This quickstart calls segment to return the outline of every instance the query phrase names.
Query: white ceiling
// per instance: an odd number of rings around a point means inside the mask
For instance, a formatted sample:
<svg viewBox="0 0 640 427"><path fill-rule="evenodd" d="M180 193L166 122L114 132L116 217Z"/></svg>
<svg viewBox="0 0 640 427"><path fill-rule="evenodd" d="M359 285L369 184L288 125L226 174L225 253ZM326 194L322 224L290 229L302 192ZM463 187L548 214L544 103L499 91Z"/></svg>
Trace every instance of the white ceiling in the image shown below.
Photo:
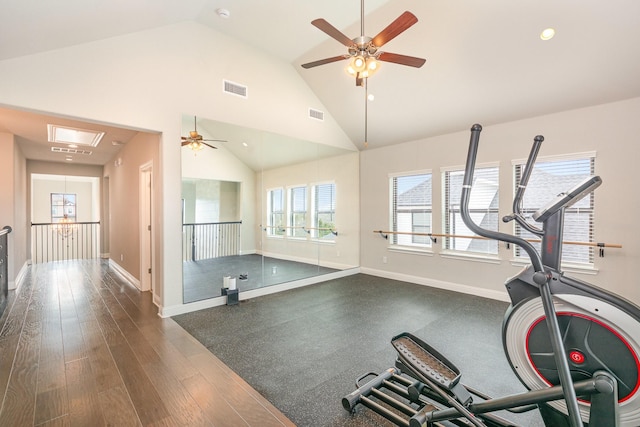
<svg viewBox="0 0 640 427"><path fill-rule="evenodd" d="M406 10L413 12L420 21L383 47L384 51L426 58L426 64L420 69L387 63L370 79L368 90L376 99L368 104L369 147L377 147L467 129L476 122L488 125L640 96L640 24L640 0L480 0L366 0L365 34L372 37ZM360 3L356 0L242 0L141 0L89 2L85 0L63 0L55 2L0 0L0 60L64 47L183 21L195 21L242 40L293 64L330 113L360 149L364 138L364 88L356 88L354 79L345 74L343 61L306 70L299 67L302 63L346 53L345 47L310 24L311 20L322 17L350 38L360 36ZM557 30L556 38L546 42L539 40L539 33L550 25ZM215 13L218 8L228 8L231 17L223 20ZM38 139L33 135L24 135L14 126L13 132L25 141ZM0 130L10 124L0 121Z"/></svg>

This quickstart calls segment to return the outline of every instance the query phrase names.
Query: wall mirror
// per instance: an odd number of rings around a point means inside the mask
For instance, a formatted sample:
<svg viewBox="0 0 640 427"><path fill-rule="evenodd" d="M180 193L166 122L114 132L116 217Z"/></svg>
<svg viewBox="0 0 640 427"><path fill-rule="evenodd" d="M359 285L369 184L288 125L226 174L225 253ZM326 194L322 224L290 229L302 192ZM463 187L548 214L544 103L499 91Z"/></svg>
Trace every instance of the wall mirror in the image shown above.
<svg viewBox="0 0 640 427"><path fill-rule="evenodd" d="M187 303L221 297L223 288L233 281L240 292L257 292L267 287L356 268L359 264L359 152L352 151L198 117L184 115L182 119L182 135L187 136L197 125L197 131L211 147L205 145L196 150L187 145L182 147L183 277L183 302Z"/></svg>

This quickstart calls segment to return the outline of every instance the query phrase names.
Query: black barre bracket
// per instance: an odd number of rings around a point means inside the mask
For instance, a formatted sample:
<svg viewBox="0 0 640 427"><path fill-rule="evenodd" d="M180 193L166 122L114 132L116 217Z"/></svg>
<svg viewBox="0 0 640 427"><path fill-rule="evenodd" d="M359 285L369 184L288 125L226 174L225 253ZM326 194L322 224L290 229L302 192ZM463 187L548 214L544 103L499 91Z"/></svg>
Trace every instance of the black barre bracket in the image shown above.
<svg viewBox="0 0 640 427"><path fill-rule="evenodd" d="M600 258L604 258L604 253L605 243L597 243L596 245L599 249L599 256Z"/></svg>
<svg viewBox="0 0 640 427"><path fill-rule="evenodd" d="M382 231L378 231L378 232L380 235L382 237L387 240L388 240L388 234L384 234Z"/></svg>

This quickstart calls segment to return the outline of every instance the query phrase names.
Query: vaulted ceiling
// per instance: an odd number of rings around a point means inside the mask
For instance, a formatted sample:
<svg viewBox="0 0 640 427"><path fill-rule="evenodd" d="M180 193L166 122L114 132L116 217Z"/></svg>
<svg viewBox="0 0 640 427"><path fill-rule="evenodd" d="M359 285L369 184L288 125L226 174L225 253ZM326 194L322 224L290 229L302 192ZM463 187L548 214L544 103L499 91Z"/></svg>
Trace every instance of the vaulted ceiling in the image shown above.
<svg viewBox="0 0 640 427"><path fill-rule="evenodd" d="M345 73L346 60L307 69L300 67L303 63L347 53L347 48L312 25L312 19L323 18L351 39L361 35L360 4L357 0L302 1L298 0L191 0L169 1L145 0L90 2L83 0L67 0L55 2L0 0L0 60L51 50L185 21L194 21L247 43L293 65L358 148L363 148L366 102L368 114L368 141L371 148L467 129L474 121L488 125L640 96L640 24L640 3L636 0L525 0L521 1L505 0L466 1L460 0L365 0L364 34L372 37L407 9L416 15L419 21L383 47L384 51L426 58L426 64L419 69L384 62L378 73L369 79L366 92L374 96L374 101L365 101L365 88L355 86L355 79ZM558 33L552 40L542 41L538 35L547 27L554 27ZM223 7L230 15L224 19L217 11ZM0 121L0 130L8 125Z"/></svg>

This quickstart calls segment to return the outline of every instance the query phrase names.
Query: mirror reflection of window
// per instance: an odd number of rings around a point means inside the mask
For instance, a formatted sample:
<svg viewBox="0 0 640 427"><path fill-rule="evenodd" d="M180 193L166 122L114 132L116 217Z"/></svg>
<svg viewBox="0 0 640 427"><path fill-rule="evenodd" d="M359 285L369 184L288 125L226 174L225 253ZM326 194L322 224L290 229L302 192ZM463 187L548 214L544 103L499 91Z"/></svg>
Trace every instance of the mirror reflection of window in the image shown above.
<svg viewBox="0 0 640 427"><path fill-rule="evenodd" d="M268 190L268 236L282 236L285 234L284 207L284 193L282 188Z"/></svg>
<svg viewBox="0 0 640 427"><path fill-rule="evenodd" d="M290 208L289 223L289 231L288 235L292 237L302 238L306 238L308 235L306 230L307 226L306 220L307 220L307 186L300 186L298 187L293 187L289 189L289 204Z"/></svg>
<svg viewBox="0 0 640 427"><path fill-rule="evenodd" d="M314 222L315 224L314 237L321 240L334 241L335 220L336 200L336 188L334 183L328 183L326 184L319 184L314 186Z"/></svg>

